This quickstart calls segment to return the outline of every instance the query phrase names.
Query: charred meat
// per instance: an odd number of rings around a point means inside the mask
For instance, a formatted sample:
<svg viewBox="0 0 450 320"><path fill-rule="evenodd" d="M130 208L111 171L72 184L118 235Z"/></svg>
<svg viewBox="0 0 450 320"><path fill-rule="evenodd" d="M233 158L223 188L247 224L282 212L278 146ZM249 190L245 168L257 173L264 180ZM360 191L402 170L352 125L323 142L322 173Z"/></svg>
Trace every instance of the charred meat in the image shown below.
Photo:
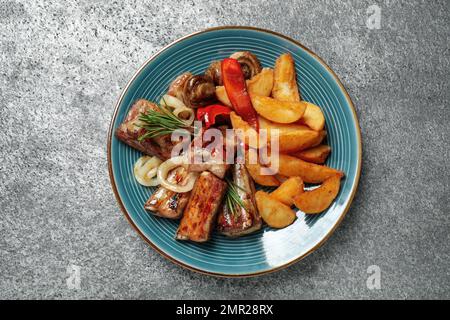
<svg viewBox="0 0 450 320"><path fill-rule="evenodd" d="M177 193L160 186L151 196L144 206L146 210L157 216L170 219L177 219L181 218L183 211L186 206L191 192L183 193ZM182 167L178 167L170 172L168 178L167 178L169 182L181 184L187 176L187 170Z"/></svg>
<svg viewBox="0 0 450 320"><path fill-rule="evenodd" d="M230 237L237 237L249 234L260 229L262 225L262 221L258 212L254 196L255 192L254 184L244 164L235 164L232 169L233 179L238 194L244 206L242 207L237 207L232 210L225 204L223 205L218 217L218 223L217 228L220 233Z"/></svg>
<svg viewBox="0 0 450 320"><path fill-rule="evenodd" d="M196 242L205 242L209 240L212 231L215 225L217 217L217 213L220 207L222 200L227 188L227 184L210 172L203 172L197 180L193 190L191 191L191 195L187 206L185 210L176 235L176 239L181 240L190 240Z"/></svg>
<svg viewBox="0 0 450 320"><path fill-rule="evenodd" d="M118 128L115 133L116 137L123 142L147 155L156 156L163 160L170 158L171 152L174 145L171 141L169 135L162 136L152 139L145 139L139 142L139 137L145 134L145 129L141 127L142 123L139 119L140 115L146 113L150 110L159 111L158 107L154 104L144 99L140 99L133 104L124 121Z"/></svg>

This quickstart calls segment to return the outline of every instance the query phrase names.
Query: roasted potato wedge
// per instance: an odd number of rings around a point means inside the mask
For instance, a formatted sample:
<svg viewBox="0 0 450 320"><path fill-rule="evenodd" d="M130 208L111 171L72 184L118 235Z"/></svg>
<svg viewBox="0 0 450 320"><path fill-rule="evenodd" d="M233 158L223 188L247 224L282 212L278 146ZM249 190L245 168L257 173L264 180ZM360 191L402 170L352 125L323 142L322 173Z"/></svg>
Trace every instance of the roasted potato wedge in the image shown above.
<svg viewBox="0 0 450 320"><path fill-rule="evenodd" d="M258 210L262 218L270 227L279 229L284 228L292 224L295 220L296 216L293 210L289 207L277 200L272 197L268 194L262 191L258 191L255 195Z"/></svg>
<svg viewBox="0 0 450 320"><path fill-rule="evenodd" d="M289 177L277 174L276 177L276 178L281 184L285 182L289 179Z"/></svg>
<svg viewBox="0 0 450 320"><path fill-rule="evenodd" d="M307 162L296 157L280 154L279 157L279 174L291 177L299 176L306 183L321 183L332 176L336 176L343 177L344 173L338 170L329 167Z"/></svg>
<svg viewBox="0 0 450 320"><path fill-rule="evenodd" d="M318 188L311 191L307 191L295 197L294 202L296 207L302 211L307 214L318 214L324 211L329 208L333 201L339 193L340 187L340 181L342 176L338 175L334 175L325 180L322 185Z"/></svg>
<svg viewBox="0 0 450 320"><path fill-rule="evenodd" d="M244 120L238 115L234 112L231 112L230 117L233 129L238 130L242 130L243 134L244 134L245 144L252 148L256 149L265 147L267 144L267 140L263 141L261 138L261 142L259 135L255 129L249 125L249 123Z"/></svg>
<svg viewBox="0 0 450 320"><path fill-rule="evenodd" d="M294 197L304 192L304 185L303 180L299 177L292 177L287 180L281 184L282 185L269 195L277 200L288 206L292 206L294 203Z"/></svg>
<svg viewBox="0 0 450 320"><path fill-rule="evenodd" d="M329 155L331 151L331 147L327 145L319 145L321 146L314 147L310 149L299 152L293 155L305 161L318 164L324 164Z"/></svg>
<svg viewBox="0 0 450 320"><path fill-rule="evenodd" d="M224 86L216 86L216 98L222 103L227 106L231 108L233 108L228 96L226 90Z"/></svg>
<svg viewBox="0 0 450 320"><path fill-rule="evenodd" d="M270 97L273 86L273 70L268 68L264 68L261 72L252 78L246 81L248 93L251 95L265 96ZM232 105L227 94L226 90L224 86L216 86L216 98L223 104L232 108Z"/></svg>
<svg viewBox="0 0 450 320"><path fill-rule="evenodd" d="M259 118L260 129L266 129L267 131L268 141L271 141L271 135L275 132L274 129L277 129L279 134L279 151L283 153L292 153L307 149L311 147L318 142L320 133L317 132L305 126L296 124L277 124L266 119L262 117Z"/></svg>
<svg viewBox="0 0 450 320"><path fill-rule="evenodd" d="M262 71L251 79L246 81L247 85L247 89L248 93L252 96L253 95L266 96L266 97L270 96L273 88L274 79L273 70L265 67Z"/></svg>
<svg viewBox="0 0 450 320"><path fill-rule="evenodd" d="M296 75L294 61L292 57L289 53L287 53L280 56L276 61L274 72L274 85L272 91L272 96L276 99L282 101L288 101L299 102L301 99L296 79Z"/></svg>
<svg viewBox="0 0 450 320"><path fill-rule="evenodd" d="M257 96L252 95L251 98L253 106L257 113L267 119L274 122L284 124L288 124L296 122L301 119L305 111L306 107L306 103L302 102L289 102L279 101L269 97Z"/></svg>
<svg viewBox="0 0 450 320"><path fill-rule="evenodd" d="M250 154L246 153L246 167L248 172L255 182L256 183L263 186L272 187L277 187L281 185L280 181L274 176L276 175L263 175L262 172L263 167L261 164L257 163L250 163L249 159L249 155Z"/></svg>
<svg viewBox="0 0 450 320"><path fill-rule="evenodd" d="M318 106L308 102L305 102L306 106L306 109L300 121L301 124L304 124L316 131L320 131L324 129L325 123L325 118L322 111Z"/></svg>
<svg viewBox="0 0 450 320"><path fill-rule="evenodd" d="M322 143L326 137L327 136L327 132L324 130L320 131L318 136L307 149L315 147L316 147L322 144ZM302 149L305 150L307 150L306 149Z"/></svg>

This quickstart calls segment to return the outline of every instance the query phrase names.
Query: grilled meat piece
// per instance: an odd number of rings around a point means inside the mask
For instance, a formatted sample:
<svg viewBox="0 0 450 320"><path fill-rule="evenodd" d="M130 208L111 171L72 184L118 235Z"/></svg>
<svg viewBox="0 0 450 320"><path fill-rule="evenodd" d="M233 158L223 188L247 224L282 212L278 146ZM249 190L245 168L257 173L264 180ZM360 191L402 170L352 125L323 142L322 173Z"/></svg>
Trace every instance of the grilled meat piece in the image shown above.
<svg viewBox="0 0 450 320"><path fill-rule="evenodd" d="M226 153L226 141L225 139L227 126L222 126L216 129L221 130L221 135L216 138L220 141L213 141L215 146L219 146L221 150L217 150L217 152L214 151L217 149L200 149L207 147L212 141L206 141L202 139L202 146L197 146L197 139L204 138L203 137L203 133L200 133L194 140L191 144L190 152L191 162L189 166L189 171L194 172L199 172L208 171L214 174L221 179L223 179L230 166L227 162ZM202 160L206 162L195 163L195 158L193 158L198 156L198 160ZM222 157L220 159L220 152L222 153ZM202 156L202 152L206 153Z"/></svg>
<svg viewBox="0 0 450 320"><path fill-rule="evenodd" d="M235 164L232 169L233 179L238 188L236 188L240 198L246 208L237 207L234 212L230 212L229 208L224 204L221 211L218 216L218 221L217 230L224 235L231 237L238 237L249 234L260 229L262 225L262 221L258 212L254 196L255 192L254 184L244 164Z"/></svg>
<svg viewBox="0 0 450 320"><path fill-rule="evenodd" d="M181 240L190 240L196 242L204 242L208 241L217 219L217 212L219 208L226 190L227 186L225 182L218 178L213 174L209 172L203 172L198 178L193 189L187 206L184 212L183 216L176 234L176 239Z"/></svg>
<svg viewBox="0 0 450 320"><path fill-rule="evenodd" d="M190 192L184 193L177 193L160 186L151 196L144 206L146 210L157 216L170 219L177 219L181 218L183 211L189 201ZM167 179L169 182L181 184L187 176L187 170L182 167L178 167L170 172Z"/></svg>
<svg viewBox="0 0 450 320"><path fill-rule="evenodd" d="M150 110L159 111L159 108L154 104L144 99L140 99L133 104L124 121L118 128L115 133L118 139L132 147L150 156L156 156L163 160L170 158L172 149L174 145L171 141L170 135L161 136L153 139L146 139L140 142L138 139L141 135L145 134L145 129L139 126L143 123L139 119L140 115L149 111Z"/></svg>

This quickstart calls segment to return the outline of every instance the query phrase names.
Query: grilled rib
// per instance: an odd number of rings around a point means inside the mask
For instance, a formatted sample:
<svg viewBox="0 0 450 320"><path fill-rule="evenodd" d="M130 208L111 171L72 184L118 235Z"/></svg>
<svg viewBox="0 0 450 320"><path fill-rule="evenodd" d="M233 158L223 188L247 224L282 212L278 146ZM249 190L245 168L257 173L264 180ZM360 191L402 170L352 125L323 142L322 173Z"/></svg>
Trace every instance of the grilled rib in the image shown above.
<svg viewBox="0 0 450 320"><path fill-rule="evenodd" d="M140 99L133 104L124 121L117 129L115 133L118 139L132 147L150 156L156 156L163 160L169 159L174 145L171 141L170 135L161 136L153 139L146 139L140 142L138 139L141 135L145 134L145 129L139 126L142 124L139 118L142 113L146 113L150 110L159 111L159 108L154 104L144 99Z"/></svg>
<svg viewBox="0 0 450 320"><path fill-rule="evenodd" d="M212 231L217 219L217 212L220 207L221 202L226 190L227 186L225 182L218 178L214 174L204 171L198 178L193 189L187 206L184 212L183 216L176 234L176 239L181 240L190 240L196 242L205 242L209 240Z"/></svg>
<svg viewBox="0 0 450 320"><path fill-rule="evenodd" d="M237 191L239 196L243 203L245 208L237 207L232 213L226 204L222 205L222 208L218 216L217 229L220 233L230 237L238 237L252 233L260 229L262 225L262 221L258 212L254 196L255 192L254 184L244 164L235 164L232 168L233 181L237 186Z"/></svg>
<svg viewBox="0 0 450 320"><path fill-rule="evenodd" d="M191 192L183 193L177 193L160 186L151 196L144 206L146 210L157 216L170 219L177 219L181 218L183 211L186 206ZM187 175L187 170L182 167L178 167L170 172L167 179L171 183L183 183L183 181Z"/></svg>

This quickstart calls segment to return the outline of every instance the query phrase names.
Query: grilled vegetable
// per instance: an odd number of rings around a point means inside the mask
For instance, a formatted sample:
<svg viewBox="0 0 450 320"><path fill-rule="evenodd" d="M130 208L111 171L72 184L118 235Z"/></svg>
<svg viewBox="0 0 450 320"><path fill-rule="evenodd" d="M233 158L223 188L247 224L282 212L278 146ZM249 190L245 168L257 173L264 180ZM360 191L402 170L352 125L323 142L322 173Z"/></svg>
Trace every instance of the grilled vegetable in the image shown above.
<svg viewBox="0 0 450 320"><path fill-rule="evenodd" d="M178 76L170 85L167 93L172 96L175 97L181 101L184 101L184 89L185 85L189 79L193 76L189 71Z"/></svg>
<svg viewBox="0 0 450 320"><path fill-rule="evenodd" d="M260 62L257 57L250 52L249 51L245 51L243 52L237 52L231 55L230 58L235 59L238 61L241 67L245 79L251 79L262 71L262 68Z"/></svg>
<svg viewBox="0 0 450 320"><path fill-rule="evenodd" d="M160 185L156 176L158 168L162 161L156 157L143 156L139 158L137 162L135 163L133 172L136 179L141 185L146 186L155 186Z"/></svg>
<svg viewBox="0 0 450 320"><path fill-rule="evenodd" d="M183 96L183 100L186 106L190 107L195 108L208 105L213 103L216 99L215 92L215 86L209 77L201 75L196 75L188 79L184 87Z"/></svg>
<svg viewBox="0 0 450 320"><path fill-rule="evenodd" d="M184 73L176 78L169 87L168 94L177 98L183 102L188 108L195 108L212 104L216 100L215 89L215 85L213 81L210 77L203 75L193 75L190 73Z"/></svg>
<svg viewBox="0 0 450 320"><path fill-rule="evenodd" d="M197 120L202 121L204 121L206 129L216 124L216 118L225 117L225 118L229 118L229 116L232 110L229 108L225 106L219 105L215 104L217 105L213 105L206 107L197 109Z"/></svg>
<svg viewBox="0 0 450 320"><path fill-rule="evenodd" d="M229 58L222 60L222 77L225 88L230 101L236 113L252 126L254 129L259 130L258 117L256 112L252 105L250 97L247 91L244 76L240 66L237 60Z"/></svg>
<svg viewBox="0 0 450 320"><path fill-rule="evenodd" d="M183 193L178 193L167 189L161 186L156 190L145 204L144 208L153 214L164 218L175 219L179 219L182 215L183 211L186 206L191 192ZM170 172L168 179L172 184L183 184L187 176L187 170L182 167L178 167Z"/></svg>
<svg viewBox="0 0 450 320"><path fill-rule="evenodd" d="M208 241L217 217L217 213L224 195L225 195L227 184L210 172L203 172L197 180L184 213L176 234L176 239L181 240L190 240L196 242L204 242Z"/></svg>
<svg viewBox="0 0 450 320"><path fill-rule="evenodd" d="M174 192L178 192L182 193L191 191L194 186L196 180L198 176L198 173L190 172L186 174L185 183L181 184L177 181L170 181L169 176L170 174L175 168L182 167L187 170L188 166L188 158L185 156L176 156L178 157L173 157L167 160L163 163L159 165L157 172L157 178L160 184L167 189Z"/></svg>
<svg viewBox="0 0 450 320"><path fill-rule="evenodd" d="M233 178L233 182L229 184L227 192L225 204L222 206L222 210L219 214L217 228L220 233L232 237L237 237L249 234L261 228L262 221L257 209L254 196L255 190L253 182L244 165L240 164L234 164L232 170Z"/></svg>
<svg viewBox="0 0 450 320"><path fill-rule="evenodd" d="M215 85L220 86L222 85L221 68L221 61L213 61L205 72L205 75L209 77L214 83Z"/></svg>

